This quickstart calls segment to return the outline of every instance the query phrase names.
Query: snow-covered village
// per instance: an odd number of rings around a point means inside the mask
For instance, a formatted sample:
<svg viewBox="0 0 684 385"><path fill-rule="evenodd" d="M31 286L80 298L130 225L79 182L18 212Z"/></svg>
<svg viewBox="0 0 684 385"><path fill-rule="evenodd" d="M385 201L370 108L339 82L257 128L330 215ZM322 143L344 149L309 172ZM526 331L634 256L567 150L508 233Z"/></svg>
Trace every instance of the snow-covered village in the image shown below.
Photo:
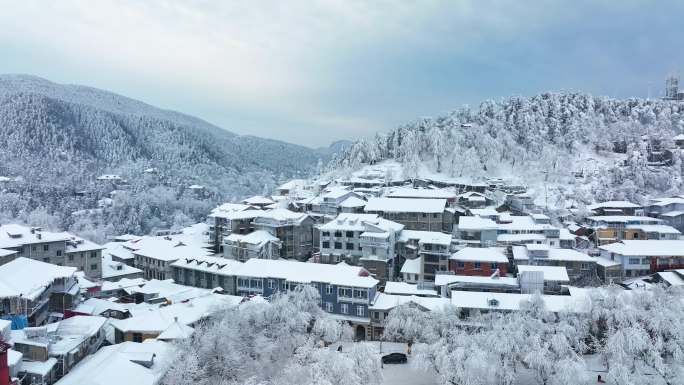
<svg viewBox="0 0 684 385"><path fill-rule="evenodd" d="M657 9L644 0L617 5L609 1L567 3L485 1L397 3L355 1L283 3L169 2L27 2L3 5L0 14L0 302L0 385L665 385L684 384L684 87L678 71L684 68L681 22L684 3L670 2Z"/></svg>

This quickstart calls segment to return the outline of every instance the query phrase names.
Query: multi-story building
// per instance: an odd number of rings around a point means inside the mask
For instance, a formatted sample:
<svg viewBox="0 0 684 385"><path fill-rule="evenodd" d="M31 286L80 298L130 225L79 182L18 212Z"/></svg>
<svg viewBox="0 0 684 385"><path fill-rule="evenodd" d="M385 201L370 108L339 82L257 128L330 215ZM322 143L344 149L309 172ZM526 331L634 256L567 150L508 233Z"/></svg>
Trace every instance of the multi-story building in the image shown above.
<svg viewBox="0 0 684 385"><path fill-rule="evenodd" d="M236 294L235 282L234 278L243 263L230 259L207 256L209 257L186 258L177 260L171 264L174 282L183 285L209 289L213 289L220 287L228 294L232 295Z"/></svg>
<svg viewBox="0 0 684 385"><path fill-rule="evenodd" d="M214 253L221 253L224 243L223 239L231 234L247 234L255 230L253 223L254 219L260 214L264 212L254 206L243 204L229 203L225 203L212 210L211 214L208 217L207 221L209 225L209 235L210 241L214 247Z"/></svg>
<svg viewBox="0 0 684 385"><path fill-rule="evenodd" d="M24 257L20 257L0 267L0 285L3 289L0 293L0 317L13 319L18 325L31 326L39 326L45 323L48 319L50 312L63 313L77 305L79 292L75 274L77 269L73 267L60 266L29 259Z"/></svg>
<svg viewBox="0 0 684 385"><path fill-rule="evenodd" d="M534 212L537 208L534 202L534 198L530 195L526 193L520 193L518 194L510 194L506 196L506 203L512 212L520 214L528 214Z"/></svg>
<svg viewBox="0 0 684 385"><path fill-rule="evenodd" d="M684 268L684 240L625 240L614 243L600 246L601 256L607 260L618 262L622 265L623 277L633 277L642 276L668 270L679 269Z"/></svg>
<svg viewBox="0 0 684 385"><path fill-rule="evenodd" d="M336 216L341 210L341 203L352 197L359 199L362 197L360 195L344 187L335 186L327 188L320 196L320 199L317 208L320 213L331 216Z"/></svg>
<svg viewBox="0 0 684 385"><path fill-rule="evenodd" d="M438 232L433 232L409 230L404 230L400 233L398 245L398 253L405 262L402 263L412 265L409 261L419 259L420 261L419 266L420 270L417 273L420 280L434 281L435 274L440 271L448 271L449 267L449 259L451 255L451 235ZM409 274L409 266L406 271L402 271L402 274Z"/></svg>
<svg viewBox="0 0 684 385"><path fill-rule="evenodd" d="M662 219L664 223L675 228L681 232L684 232L684 196L674 196L676 197L652 199L646 207L647 215L657 218Z"/></svg>
<svg viewBox="0 0 684 385"><path fill-rule="evenodd" d="M341 261L355 265L362 265L378 279L384 281L393 277L398 235L405 226L401 224L387 220L375 214L363 214L341 213L333 220L318 227L320 242L320 263L337 263Z"/></svg>
<svg viewBox="0 0 684 385"><path fill-rule="evenodd" d="M625 232L629 226L642 225L654 225L661 224L663 220L644 216L632 216L619 215L615 216L592 216L586 218L587 225L594 230L593 238L598 246L615 242L624 238Z"/></svg>
<svg viewBox="0 0 684 385"><path fill-rule="evenodd" d="M240 261L245 261L252 258L273 259L280 257L281 242L278 238L263 230L258 230L245 235L237 234L232 234L225 238L224 237L223 257L233 259Z"/></svg>
<svg viewBox="0 0 684 385"><path fill-rule="evenodd" d="M315 288L320 295L322 309L337 318L348 321L354 326L356 339L363 339L370 338L369 317L368 308L375 297L378 282L365 268L341 264L335 265L276 260L251 259L244 263L236 272L236 289L238 295L258 295L269 297L280 291L293 290L301 285L308 285Z"/></svg>
<svg viewBox="0 0 684 385"><path fill-rule="evenodd" d="M586 207L598 216L632 216L643 213L642 207L628 201L609 201L593 204Z"/></svg>
<svg viewBox="0 0 684 385"><path fill-rule="evenodd" d="M446 199L420 199L398 198L370 198L363 210L367 213L379 214L383 218L403 224L407 230L436 231L452 231L453 223L449 219L445 220Z"/></svg>
<svg viewBox="0 0 684 385"><path fill-rule="evenodd" d="M390 311L398 306L404 305L414 307L422 311L430 311L442 309L450 304L449 298L433 297L422 297L416 296L396 295L384 293L380 293L376 297L369 309L371 315L370 319L371 323L370 331L371 331L370 339L375 340L381 340L383 335L385 325L385 321L388 316Z"/></svg>
<svg viewBox="0 0 684 385"><path fill-rule="evenodd" d="M537 214L514 216L507 212L499 213L488 209L487 218L476 216L472 217L468 216L459 218L459 223L455 227L455 236L466 243L486 247L497 245L504 246L533 243L538 244L546 244L552 247L559 247L561 229L550 224L547 215ZM470 212L480 213L485 210L474 210Z"/></svg>
<svg viewBox="0 0 684 385"><path fill-rule="evenodd" d="M459 275L491 276L497 272L500 276L505 276L509 270L509 263L508 259L499 248L478 248L466 247L453 254L449 259L449 270Z"/></svg>
<svg viewBox="0 0 684 385"><path fill-rule="evenodd" d="M513 259L516 265L560 266L565 267L570 280L574 282L581 279L590 279L596 277L596 259L586 254L573 249L551 248L547 245L528 244L523 246L513 246L512 251Z"/></svg>
<svg viewBox="0 0 684 385"><path fill-rule="evenodd" d="M309 216L302 213L298 213L285 209L275 209L263 212L254 220L254 226L256 230L264 230L279 240L281 244L279 257L284 258L294 258L302 260L306 260L311 256L313 249L313 228L314 220Z"/></svg>
<svg viewBox="0 0 684 385"><path fill-rule="evenodd" d="M135 267L142 270L145 279L155 279L164 280L172 277L172 271L171 264L180 259L202 257L210 254L209 250L193 245L187 245L182 242L169 237L144 237L134 243L136 249L132 251L135 259Z"/></svg>
<svg viewBox="0 0 684 385"><path fill-rule="evenodd" d="M102 247L94 243L64 232L48 232L36 227L30 227L13 224L0 226L0 255L15 252L15 257L24 257L61 266L71 266L83 271L88 278L100 278L102 270L101 265Z"/></svg>

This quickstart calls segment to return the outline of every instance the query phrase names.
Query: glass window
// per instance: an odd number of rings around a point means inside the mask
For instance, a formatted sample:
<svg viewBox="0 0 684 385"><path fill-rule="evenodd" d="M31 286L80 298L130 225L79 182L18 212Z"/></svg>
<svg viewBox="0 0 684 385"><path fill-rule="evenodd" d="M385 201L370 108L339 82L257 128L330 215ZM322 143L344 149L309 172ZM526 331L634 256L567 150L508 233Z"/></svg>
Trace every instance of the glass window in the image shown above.
<svg viewBox="0 0 684 385"><path fill-rule="evenodd" d="M44 245L43 246L43 250L45 251L49 251L49 246L50 245L46 244Z"/></svg>
<svg viewBox="0 0 684 385"><path fill-rule="evenodd" d="M342 243L340 242L335 242L334 245L334 249L342 249Z"/></svg>
<svg viewBox="0 0 684 385"><path fill-rule="evenodd" d="M322 232L322 235L327 237L328 235L329 237L330 233L331 232L326 231Z"/></svg>
<svg viewBox="0 0 684 385"><path fill-rule="evenodd" d="M330 295L333 294L333 286L331 285L327 285L326 288L326 294Z"/></svg>
<svg viewBox="0 0 684 385"><path fill-rule="evenodd" d="M354 232L352 231L347 231L346 233L346 237L349 238L353 238L354 236Z"/></svg>
<svg viewBox="0 0 684 385"><path fill-rule="evenodd" d="M357 316L362 317L365 315L365 310L363 306L357 306L357 310L356 314Z"/></svg>
<svg viewBox="0 0 684 385"><path fill-rule="evenodd" d="M495 270L496 268L497 270L497 264L495 263L491 263L491 269Z"/></svg>
<svg viewBox="0 0 684 385"><path fill-rule="evenodd" d="M90 266L91 270L96 270L98 269L98 265L96 264L91 264Z"/></svg>
<svg viewBox="0 0 684 385"><path fill-rule="evenodd" d="M330 248L330 243L329 241L326 241L322 242L322 248Z"/></svg>
<svg viewBox="0 0 684 385"><path fill-rule="evenodd" d="M354 243L348 243L350 242L346 243L346 249L349 250L354 250Z"/></svg>
<svg viewBox="0 0 684 385"><path fill-rule="evenodd" d="M340 305L341 313L346 314L350 313L349 312L349 308L348 310L349 305L347 304L342 304Z"/></svg>
<svg viewBox="0 0 684 385"><path fill-rule="evenodd" d="M56 252L56 256L61 257L62 255L62 250L57 250Z"/></svg>
<svg viewBox="0 0 684 385"><path fill-rule="evenodd" d="M474 264L474 268L476 269L480 269L481 267L481 263L479 262L475 262Z"/></svg>
<svg viewBox="0 0 684 385"><path fill-rule="evenodd" d="M457 264L458 268L464 268L465 266L464 262L462 261L458 261Z"/></svg>
<svg viewBox="0 0 684 385"><path fill-rule="evenodd" d="M333 312L333 304L330 302L326 302L325 304L325 308L327 312Z"/></svg>

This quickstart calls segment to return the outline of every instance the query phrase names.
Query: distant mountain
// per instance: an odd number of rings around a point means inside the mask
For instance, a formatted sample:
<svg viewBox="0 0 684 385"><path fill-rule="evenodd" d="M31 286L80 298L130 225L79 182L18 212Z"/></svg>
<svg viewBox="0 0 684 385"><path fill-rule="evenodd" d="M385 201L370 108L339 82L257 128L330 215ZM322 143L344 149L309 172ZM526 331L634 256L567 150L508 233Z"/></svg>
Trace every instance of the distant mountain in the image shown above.
<svg viewBox="0 0 684 385"><path fill-rule="evenodd" d="M344 150L354 144L354 142L349 140L340 140L332 142L328 147L320 147L316 149L317 152L327 156L331 156L334 154L340 154L344 152Z"/></svg>
<svg viewBox="0 0 684 385"><path fill-rule="evenodd" d="M566 200L588 203L595 200L626 199L641 201L655 194L681 193L684 184L682 151L677 149L672 138L684 129L684 102L637 99L618 100L579 93L544 93L530 97L513 97L496 101L486 101L474 110L466 107L436 118L423 118L403 125L387 133L378 134L373 138L356 141L331 163L329 172L349 175L366 165L388 160L399 161L406 179L440 174L442 178L464 178L481 181L489 177L507 178L534 188L537 194L554 195L553 205L563 206Z"/></svg>
<svg viewBox="0 0 684 385"><path fill-rule="evenodd" d="M303 146L249 136L238 136L200 119L174 111L160 109L141 102L105 91L83 86L57 84L41 78L22 75L1 75L0 80L0 146L6 149L0 156L0 173L29 176L25 173L37 173L45 182L50 180L56 166L60 167L60 175L68 171L74 177L90 177L98 173L122 171L140 164L161 169L180 183L198 183L218 186L228 178L233 178L248 172L268 173L274 176L298 176L312 172L321 154ZM245 185L244 193L256 192ZM141 170L129 170L134 174Z"/></svg>
<svg viewBox="0 0 684 385"><path fill-rule="evenodd" d="M308 176L314 171L319 160L327 161L327 156L307 147L250 136L239 136L198 118L173 111L165 110L113 93L89 87L57 84L37 77L22 75L0 75L0 176L19 177L23 187L14 191L27 200L11 206L9 211L28 210L44 204L49 212L60 211L60 204L69 191L95 190L95 177L104 173L119 174L130 182L130 191L148 190L154 185L143 173L144 169L155 168L159 177L156 184L177 189L194 184L204 186L206 195L216 201L263 192L265 185L271 187L287 178Z"/></svg>

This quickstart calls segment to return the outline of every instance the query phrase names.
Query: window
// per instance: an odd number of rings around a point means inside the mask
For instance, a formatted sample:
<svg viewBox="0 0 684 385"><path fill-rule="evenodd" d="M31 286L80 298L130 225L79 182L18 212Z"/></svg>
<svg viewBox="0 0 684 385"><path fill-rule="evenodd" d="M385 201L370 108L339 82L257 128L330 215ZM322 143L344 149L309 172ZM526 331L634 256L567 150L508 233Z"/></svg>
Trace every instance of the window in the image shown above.
<svg viewBox="0 0 684 385"><path fill-rule="evenodd" d="M352 298L352 289L348 288L338 288L338 297Z"/></svg>
<svg viewBox="0 0 684 385"><path fill-rule="evenodd" d="M357 308L356 315L360 317L364 317L365 313L365 308L362 306L357 306Z"/></svg>
<svg viewBox="0 0 684 385"><path fill-rule="evenodd" d="M328 237L329 235L330 237L330 232L326 231L324 231L323 233L322 231L322 236Z"/></svg>
<svg viewBox="0 0 684 385"><path fill-rule="evenodd" d="M427 217L427 213L422 213L422 217L425 218Z"/></svg>
<svg viewBox="0 0 684 385"><path fill-rule="evenodd" d="M325 310L328 312L333 312L333 304L330 302L325 302Z"/></svg>
<svg viewBox="0 0 684 385"><path fill-rule="evenodd" d="M322 244L322 248L330 248L330 242L328 241L323 241Z"/></svg>
<svg viewBox="0 0 684 385"><path fill-rule="evenodd" d="M334 234L335 237L342 237L342 232L340 231L335 231Z"/></svg>
<svg viewBox="0 0 684 385"><path fill-rule="evenodd" d="M346 249L349 250L354 250L354 243L348 243L350 242L346 243Z"/></svg>
<svg viewBox="0 0 684 385"><path fill-rule="evenodd" d="M98 269L98 265L96 264L91 264L90 267L91 270L96 270Z"/></svg>
<svg viewBox="0 0 684 385"><path fill-rule="evenodd" d="M354 298L361 299L367 299L368 295L367 291L365 290L356 289L352 292L354 292Z"/></svg>
<svg viewBox="0 0 684 385"><path fill-rule="evenodd" d="M50 261L50 259L48 258L43 258L43 262L49 263Z"/></svg>
<svg viewBox="0 0 684 385"><path fill-rule="evenodd" d="M457 263L457 267L460 268L464 268L465 266L464 262L462 261L458 261Z"/></svg>
<svg viewBox="0 0 684 385"><path fill-rule="evenodd" d="M438 218L438 216L439 214L437 213L433 213L433 218Z"/></svg>
<svg viewBox="0 0 684 385"><path fill-rule="evenodd" d="M71 254L68 255L68 260L70 261L74 261L74 256Z"/></svg>
<svg viewBox="0 0 684 385"><path fill-rule="evenodd" d="M96 258L97 256L97 252L90 252L90 258Z"/></svg>
<svg viewBox="0 0 684 385"><path fill-rule="evenodd" d="M342 243L340 242L334 242L334 249L342 249Z"/></svg>
<svg viewBox="0 0 684 385"><path fill-rule="evenodd" d="M31 248L32 251L37 251L37 246L33 245Z"/></svg>
<svg viewBox="0 0 684 385"><path fill-rule="evenodd" d="M629 260L629 264L636 265L640 264L640 259L638 258L630 258Z"/></svg>
<svg viewBox="0 0 684 385"><path fill-rule="evenodd" d="M49 251L49 246L50 245L47 244L43 245L43 251Z"/></svg>
<svg viewBox="0 0 684 385"><path fill-rule="evenodd" d="M57 249L56 254L57 257L61 257L62 255L62 250L58 250Z"/></svg>
<svg viewBox="0 0 684 385"><path fill-rule="evenodd" d="M345 314L348 314L349 312L349 305L347 304L342 304L340 305L341 313Z"/></svg>
<svg viewBox="0 0 684 385"><path fill-rule="evenodd" d="M480 269L481 267L481 263L479 262L475 262L474 264L474 268L476 269Z"/></svg>
<svg viewBox="0 0 684 385"><path fill-rule="evenodd" d="M353 238L354 236L354 232L352 231L346 231L346 237L349 238Z"/></svg>
<svg viewBox="0 0 684 385"><path fill-rule="evenodd" d="M375 311L377 312L373 312L373 318L376 320L380 319L379 318L379 312Z"/></svg>
<svg viewBox="0 0 684 385"><path fill-rule="evenodd" d="M645 265L648 264L649 264L649 259L647 258L643 258L641 263Z"/></svg>
<svg viewBox="0 0 684 385"><path fill-rule="evenodd" d="M142 333L133 333L132 339L133 337L133 342L137 342L139 343L143 342Z"/></svg>
<svg viewBox="0 0 684 385"><path fill-rule="evenodd" d="M497 269L497 264L495 263L491 263L491 269L493 270Z"/></svg>
<svg viewBox="0 0 684 385"><path fill-rule="evenodd" d="M424 249L429 251L432 250L432 245L430 244L424 244L423 247Z"/></svg>
<svg viewBox="0 0 684 385"><path fill-rule="evenodd" d="M326 285L326 294L331 295L333 294L333 286L331 285Z"/></svg>
<svg viewBox="0 0 684 385"><path fill-rule="evenodd" d="M273 279L269 279L268 282L268 287L271 289L275 289L276 285L275 286L275 281Z"/></svg>

